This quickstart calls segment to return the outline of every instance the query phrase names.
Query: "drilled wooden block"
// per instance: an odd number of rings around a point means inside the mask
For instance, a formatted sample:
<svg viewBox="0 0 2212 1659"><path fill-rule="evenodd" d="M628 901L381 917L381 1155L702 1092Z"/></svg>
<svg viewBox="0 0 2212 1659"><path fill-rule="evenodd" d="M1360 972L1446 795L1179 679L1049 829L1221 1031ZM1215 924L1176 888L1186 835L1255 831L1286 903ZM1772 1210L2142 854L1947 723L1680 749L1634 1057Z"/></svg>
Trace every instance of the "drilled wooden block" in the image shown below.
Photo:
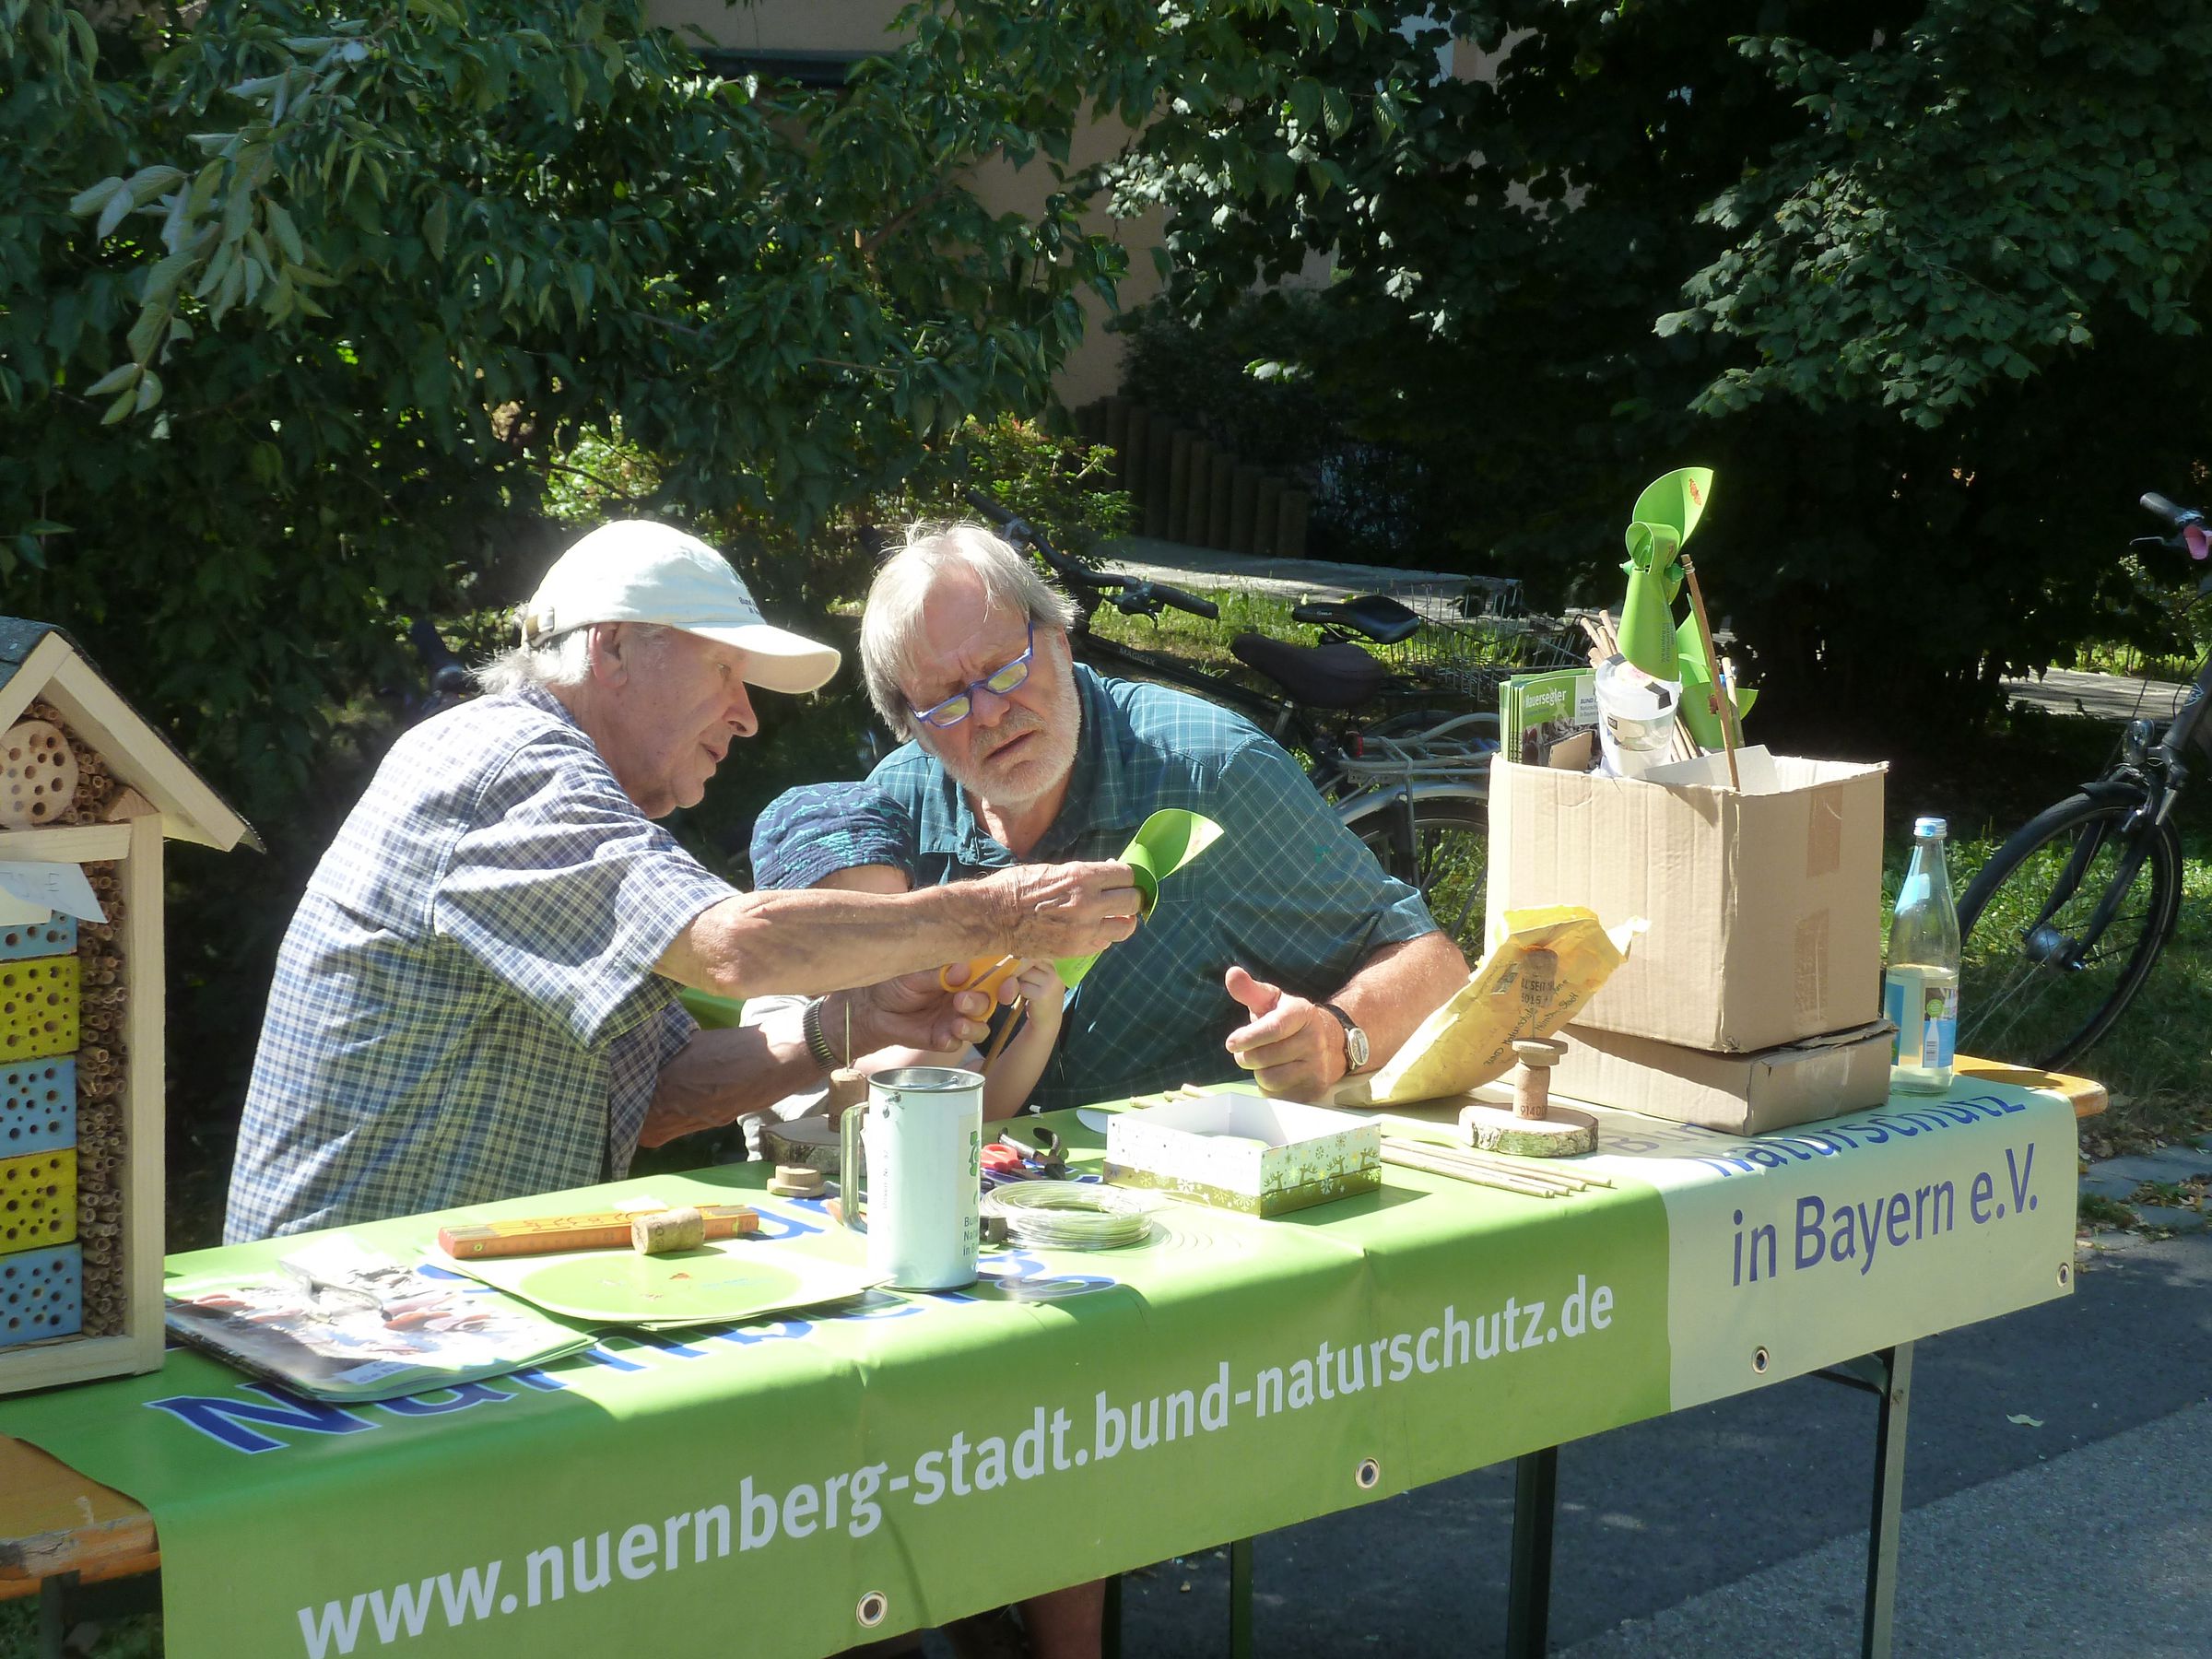
<svg viewBox="0 0 2212 1659"><path fill-rule="evenodd" d="M0 1255L72 1242L76 1239L76 1154L72 1149L0 1159Z"/></svg>
<svg viewBox="0 0 2212 1659"><path fill-rule="evenodd" d="M73 1058L61 1057L10 1065L0 1065L0 1158L75 1147L78 1139L76 1067Z"/></svg>
<svg viewBox="0 0 2212 1659"><path fill-rule="evenodd" d="M79 1018L79 963L75 956L58 956L0 964L0 1063L14 1063L72 1053L77 1046Z"/></svg>
<svg viewBox="0 0 2212 1659"><path fill-rule="evenodd" d="M77 949L78 925L76 918L57 914L41 924L10 924L0 927L0 962L72 953Z"/></svg>
<svg viewBox="0 0 2212 1659"><path fill-rule="evenodd" d="M78 1248L74 1244L33 1251L0 1258L0 1347L76 1334L82 1329L84 1301Z"/></svg>

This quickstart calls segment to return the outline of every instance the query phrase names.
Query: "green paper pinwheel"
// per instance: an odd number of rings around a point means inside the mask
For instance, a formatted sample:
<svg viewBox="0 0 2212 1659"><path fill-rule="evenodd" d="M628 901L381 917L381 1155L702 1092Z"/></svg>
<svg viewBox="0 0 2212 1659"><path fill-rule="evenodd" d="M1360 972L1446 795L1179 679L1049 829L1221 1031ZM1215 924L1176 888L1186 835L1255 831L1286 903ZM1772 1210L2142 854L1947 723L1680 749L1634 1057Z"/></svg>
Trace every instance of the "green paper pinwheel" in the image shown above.
<svg viewBox="0 0 2212 1659"><path fill-rule="evenodd" d="M1620 653L1633 665L1655 678L1674 683L1681 679L1676 630L1670 610L1684 580L1678 555L1698 524L1712 488L1713 474L1710 467L1677 468L1648 485L1639 496L1624 537L1629 557L1622 567L1629 579L1618 639Z"/></svg>
<svg viewBox="0 0 2212 1659"><path fill-rule="evenodd" d="M1131 867L1140 899L1140 915L1150 914L1162 882L1196 857L1221 836L1218 823L1196 813L1179 809L1163 809L1151 814L1119 857ZM1063 983L1072 989L1079 983L1102 953L1057 959L1053 965Z"/></svg>

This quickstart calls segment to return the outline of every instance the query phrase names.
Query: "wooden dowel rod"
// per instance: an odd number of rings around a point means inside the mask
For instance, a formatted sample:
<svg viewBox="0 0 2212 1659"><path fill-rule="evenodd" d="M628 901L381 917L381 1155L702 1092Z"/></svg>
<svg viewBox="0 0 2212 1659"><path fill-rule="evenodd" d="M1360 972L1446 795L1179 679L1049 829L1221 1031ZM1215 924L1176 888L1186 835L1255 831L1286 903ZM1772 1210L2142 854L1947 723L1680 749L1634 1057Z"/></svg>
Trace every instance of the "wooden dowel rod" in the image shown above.
<svg viewBox="0 0 2212 1659"><path fill-rule="evenodd" d="M1705 656L1709 678L1707 689L1711 708L1719 723L1732 787L1741 793L1735 756L1735 711L1732 696L1723 695L1721 670L1694 563L1685 555L1679 559L1689 590L1691 607Z"/></svg>
<svg viewBox="0 0 2212 1659"><path fill-rule="evenodd" d="M1563 1195L1559 1190L1512 1175L1491 1173L1442 1158L1431 1158L1387 1145L1382 1151L1382 1161L1524 1195L1548 1199Z"/></svg>
<svg viewBox="0 0 2212 1659"><path fill-rule="evenodd" d="M1015 1030L1023 1021L1026 1016L1026 997L1018 997L1006 1022L993 1041L982 1062L981 1074L987 1076L991 1066L1006 1045Z"/></svg>
<svg viewBox="0 0 2212 1659"><path fill-rule="evenodd" d="M1384 1149L1402 1148L1462 1163L1482 1171L1576 1190L1597 1186L1611 1187L1610 1179L1551 1165L1527 1162L1447 1143L1425 1141L1403 1137L1384 1137Z"/></svg>

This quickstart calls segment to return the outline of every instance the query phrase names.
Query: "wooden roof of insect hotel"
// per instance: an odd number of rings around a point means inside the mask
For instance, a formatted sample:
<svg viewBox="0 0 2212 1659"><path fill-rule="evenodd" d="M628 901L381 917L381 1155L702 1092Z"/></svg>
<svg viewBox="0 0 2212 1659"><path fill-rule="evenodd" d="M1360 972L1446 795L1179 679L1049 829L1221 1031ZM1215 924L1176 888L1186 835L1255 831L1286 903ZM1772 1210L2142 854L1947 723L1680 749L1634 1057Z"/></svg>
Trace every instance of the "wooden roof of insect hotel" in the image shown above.
<svg viewBox="0 0 2212 1659"><path fill-rule="evenodd" d="M147 721L118 693L64 629L49 624L0 616L0 731L16 724L33 700L42 698L60 711L77 737L96 749L114 777L147 798L161 813L164 835L227 851L241 841L263 851L253 828L217 794L159 729Z"/></svg>

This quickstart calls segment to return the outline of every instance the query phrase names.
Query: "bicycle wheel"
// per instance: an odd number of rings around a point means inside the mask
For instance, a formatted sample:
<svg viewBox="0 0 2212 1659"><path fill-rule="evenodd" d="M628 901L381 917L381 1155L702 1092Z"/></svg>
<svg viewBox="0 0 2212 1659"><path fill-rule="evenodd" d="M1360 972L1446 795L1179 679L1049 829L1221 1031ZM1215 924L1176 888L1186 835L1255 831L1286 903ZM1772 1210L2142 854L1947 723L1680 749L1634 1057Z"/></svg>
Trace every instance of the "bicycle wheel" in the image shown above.
<svg viewBox="0 0 2212 1659"><path fill-rule="evenodd" d="M1384 788L1365 793L1340 806L1340 815L1387 871L1418 888L1435 921L1474 964L1481 955L1488 853L1488 795L1474 784L1430 784L1417 787L1409 840L1401 791Z"/></svg>
<svg viewBox="0 0 2212 1659"><path fill-rule="evenodd" d="M2175 926L2183 890L2179 839L2170 824L2154 829L2124 891L2117 895L2110 924L2085 949L2079 938L2136 845L2124 828L2141 797L2100 800L2079 794L2056 804L2012 835L1970 883L1959 903L1962 948L1959 1052L2046 1069L2061 1069L2102 1036L2137 994Z"/></svg>

